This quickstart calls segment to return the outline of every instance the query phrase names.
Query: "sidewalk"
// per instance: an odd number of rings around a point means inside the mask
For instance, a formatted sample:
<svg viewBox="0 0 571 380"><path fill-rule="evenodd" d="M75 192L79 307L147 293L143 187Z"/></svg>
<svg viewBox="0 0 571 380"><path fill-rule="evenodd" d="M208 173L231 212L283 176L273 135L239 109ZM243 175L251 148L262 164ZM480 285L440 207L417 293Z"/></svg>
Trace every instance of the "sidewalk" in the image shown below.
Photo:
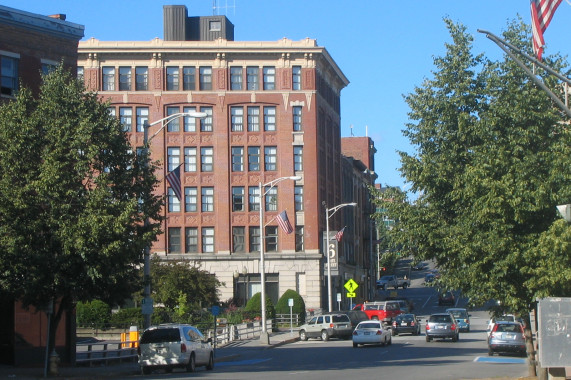
<svg viewBox="0 0 571 380"><path fill-rule="evenodd" d="M75 367L59 367L58 376L53 378L71 380L85 380L107 378L122 378L129 376L140 374L140 370L139 365L135 362L126 362L122 363L111 363L105 366L95 366L89 367L85 366ZM243 354L245 350L263 350L294 342L300 339L295 329L291 334L289 330L270 333L269 345L262 344L259 339L251 339L231 342L221 347L216 348L215 353L215 363L230 361L235 360ZM0 379L44 379L44 368L25 368L0 365Z"/></svg>

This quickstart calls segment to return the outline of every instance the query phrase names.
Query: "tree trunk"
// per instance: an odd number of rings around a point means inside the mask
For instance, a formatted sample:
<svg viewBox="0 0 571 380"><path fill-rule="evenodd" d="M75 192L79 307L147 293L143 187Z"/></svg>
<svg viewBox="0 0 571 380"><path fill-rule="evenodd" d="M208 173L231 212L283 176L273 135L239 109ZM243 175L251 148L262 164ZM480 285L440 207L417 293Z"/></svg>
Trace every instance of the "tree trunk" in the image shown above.
<svg viewBox="0 0 571 380"><path fill-rule="evenodd" d="M528 365L528 376L532 377L536 377L536 354L533 342L533 336L531 328L531 323L530 318L528 313L523 319L525 324L524 331L526 346L527 357Z"/></svg>

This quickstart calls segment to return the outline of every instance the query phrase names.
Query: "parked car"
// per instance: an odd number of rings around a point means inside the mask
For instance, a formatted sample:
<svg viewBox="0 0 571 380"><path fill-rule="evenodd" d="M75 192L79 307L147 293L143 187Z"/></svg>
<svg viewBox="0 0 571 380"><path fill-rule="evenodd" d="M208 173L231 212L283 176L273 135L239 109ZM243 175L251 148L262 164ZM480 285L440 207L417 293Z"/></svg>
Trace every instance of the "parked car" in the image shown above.
<svg viewBox="0 0 571 380"><path fill-rule="evenodd" d="M397 335L405 333L409 333L413 335L420 335L420 322L415 314L409 314L401 314L395 318L392 324L392 334Z"/></svg>
<svg viewBox="0 0 571 380"><path fill-rule="evenodd" d="M430 315L426 322L425 330L426 336L426 342L430 342L432 339L441 338L439 339L451 338L455 342L459 340L459 329L455 319L453 315L449 313L438 313Z"/></svg>
<svg viewBox="0 0 571 380"><path fill-rule="evenodd" d="M429 273L425 275L425 280L424 278L425 283L430 283L434 281L435 279L435 275L433 273Z"/></svg>
<svg viewBox="0 0 571 380"><path fill-rule="evenodd" d="M413 309L414 311L414 306L413 302L409 299L405 297L399 297L401 298L393 297L390 296L385 298L385 301L393 301L398 302L401 313L408 313L412 312Z"/></svg>
<svg viewBox="0 0 571 380"><path fill-rule="evenodd" d="M512 322L518 322L517 318L512 314L504 314L504 315L493 317L489 320L487 328L487 335L489 336L492 331L493 330L496 323L501 321Z"/></svg>
<svg viewBox="0 0 571 380"><path fill-rule="evenodd" d="M423 270L427 268L428 266L428 264L422 261L419 262L411 266L412 270Z"/></svg>
<svg viewBox="0 0 571 380"><path fill-rule="evenodd" d="M208 371L214 369L214 356L212 342L211 338L206 339L203 335L196 327L185 324L161 324L163 325L153 326L145 330L142 334L139 342L138 353L138 361L142 374L148 374L155 369L163 369L168 372L177 367L185 368L189 372L193 372L197 366L205 366Z"/></svg>
<svg viewBox="0 0 571 380"><path fill-rule="evenodd" d="M525 355L526 351L525 339L523 327L519 322L497 321L496 322L488 338L488 354L492 357L494 353L505 352L513 352Z"/></svg>
<svg viewBox="0 0 571 380"><path fill-rule="evenodd" d="M337 338L350 339L353 330L349 316L339 312L337 313L329 314L311 317L310 321L300 327L299 334L300 340L305 341L309 338L321 338L324 342L332 338Z"/></svg>
<svg viewBox="0 0 571 380"><path fill-rule="evenodd" d="M353 331L359 323L359 322L369 320L369 318L366 313L360 310L347 310L345 311L335 311L323 313L324 315L329 314L346 314L349 318L351 322L351 325Z"/></svg>
<svg viewBox="0 0 571 380"><path fill-rule="evenodd" d="M360 322L352 333L353 347L356 348L360 345L370 344L383 345L388 345L392 344L392 336L390 327L386 327L379 321L368 320L370 321L366 321Z"/></svg>
<svg viewBox="0 0 571 380"><path fill-rule="evenodd" d="M385 290L391 288L397 289L401 287L405 289L410 286L410 280L405 277L401 278L394 275L384 275L380 279L376 281L376 285L377 289Z"/></svg>
<svg viewBox="0 0 571 380"><path fill-rule="evenodd" d="M469 332L470 330L470 315L465 308L448 308L445 312L449 312L453 315L457 322L460 330L461 331Z"/></svg>
<svg viewBox="0 0 571 380"><path fill-rule="evenodd" d="M446 305L455 305L455 298L454 294L450 291L445 291L447 292L441 293L439 295L438 304L439 306Z"/></svg>

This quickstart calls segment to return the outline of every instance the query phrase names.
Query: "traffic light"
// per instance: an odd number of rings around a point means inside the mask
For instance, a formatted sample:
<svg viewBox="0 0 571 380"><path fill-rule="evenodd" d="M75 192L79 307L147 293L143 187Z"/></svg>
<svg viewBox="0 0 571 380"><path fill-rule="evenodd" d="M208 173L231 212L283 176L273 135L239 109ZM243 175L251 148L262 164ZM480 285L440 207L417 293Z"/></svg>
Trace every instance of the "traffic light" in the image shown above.
<svg viewBox="0 0 571 380"><path fill-rule="evenodd" d="M386 271L386 267L380 267L379 274L381 276L383 276Z"/></svg>

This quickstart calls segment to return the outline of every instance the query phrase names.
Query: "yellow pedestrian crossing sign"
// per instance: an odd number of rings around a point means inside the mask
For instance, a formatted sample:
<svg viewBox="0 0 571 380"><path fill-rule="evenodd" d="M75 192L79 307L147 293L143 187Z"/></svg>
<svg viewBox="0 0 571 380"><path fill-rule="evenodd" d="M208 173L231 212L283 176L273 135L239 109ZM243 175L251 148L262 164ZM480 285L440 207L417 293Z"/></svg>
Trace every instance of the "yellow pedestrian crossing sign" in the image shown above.
<svg viewBox="0 0 571 380"><path fill-rule="evenodd" d="M350 293L354 293L354 292L359 286L353 279L349 279L344 285L344 286L347 290ZM350 297L349 295L348 297Z"/></svg>
<svg viewBox="0 0 571 380"><path fill-rule="evenodd" d="M356 297L356 293L352 292L348 292L347 294L347 298L354 298Z"/></svg>

